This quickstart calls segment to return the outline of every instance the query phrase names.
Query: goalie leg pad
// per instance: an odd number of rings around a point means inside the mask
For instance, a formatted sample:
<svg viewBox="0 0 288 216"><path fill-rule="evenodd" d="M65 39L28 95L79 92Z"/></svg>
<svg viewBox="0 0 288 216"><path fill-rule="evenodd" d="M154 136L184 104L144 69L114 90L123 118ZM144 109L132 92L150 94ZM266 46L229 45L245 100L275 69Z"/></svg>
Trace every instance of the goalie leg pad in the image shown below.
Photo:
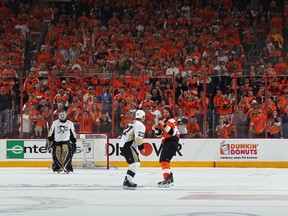
<svg viewBox="0 0 288 216"><path fill-rule="evenodd" d="M71 164L72 158L72 149L70 144L68 143L61 144L57 143L56 145L53 145L53 162L54 166L53 171L62 171L62 170L66 172L73 172L72 163Z"/></svg>
<svg viewBox="0 0 288 216"><path fill-rule="evenodd" d="M73 172L72 163L71 164L72 160L72 155L73 157L72 148L72 147L69 142L68 144L64 144L62 147L62 160L63 170L68 173L69 172Z"/></svg>
<svg viewBox="0 0 288 216"><path fill-rule="evenodd" d="M52 167L54 172L56 172L61 171L62 167L60 159L61 158L60 151L61 153L60 146L54 145L53 146L52 155L53 163L53 167Z"/></svg>

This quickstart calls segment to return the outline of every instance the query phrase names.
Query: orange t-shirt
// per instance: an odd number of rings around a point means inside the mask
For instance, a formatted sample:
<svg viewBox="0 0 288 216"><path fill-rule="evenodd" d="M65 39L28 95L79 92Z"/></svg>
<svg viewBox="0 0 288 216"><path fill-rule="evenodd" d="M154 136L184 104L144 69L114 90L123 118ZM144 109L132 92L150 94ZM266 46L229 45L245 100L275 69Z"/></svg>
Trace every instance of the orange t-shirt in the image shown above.
<svg viewBox="0 0 288 216"><path fill-rule="evenodd" d="M282 120L278 119L279 121L279 122L275 122L274 120L270 120L268 126L268 131L270 131L270 134L273 135L277 134L281 132L281 122L280 122Z"/></svg>
<svg viewBox="0 0 288 216"><path fill-rule="evenodd" d="M278 106L279 111L280 109L280 113L281 115L285 113L285 109L288 104L288 100L283 96L281 97L280 95L278 102L277 106Z"/></svg>
<svg viewBox="0 0 288 216"><path fill-rule="evenodd" d="M270 22L271 28L275 28L277 33L278 31L279 33L282 32L282 29L284 22L283 18L279 16L276 16L272 17Z"/></svg>
<svg viewBox="0 0 288 216"><path fill-rule="evenodd" d="M266 116L264 114L258 115L257 114L253 116L250 122L251 125L253 126L255 134L260 134L264 132L262 129L265 129L266 121Z"/></svg>
<svg viewBox="0 0 288 216"><path fill-rule="evenodd" d="M218 138L228 138L229 136L229 132L230 126L228 125L221 125L223 126L217 125L216 129L216 133Z"/></svg>
<svg viewBox="0 0 288 216"><path fill-rule="evenodd" d="M200 128L198 124L199 123L191 124L193 123L188 123L187 126L187 130L189 134L194 134L198 132L200 132Z"/></svg>
<svg viewBox="0 0 288 216"><path fill-rule="evenodd" d="M11 65L19 67L21 66L20 63L21 65L22 58L19 52L8 52L7 57L8 55L8 58L11 63Z"/></svg>
<svg viewBox="0 0 288 216"><path fill-rule="evenodd" d="M189 118L192 117L194 117L195 113L195 109L198 109L199 107L199 106L198 102L194 101L184 101L183 104L183 109Z"/></svg>
<svg viewBox="0 0 288 216"><path fill-rule="evenodd" d="M145 118L145 120L146 132L150 132L152 131L152 127L155 123L155 118L153 114L151 113L146 113Z"/></svg>
<svg viewBox="0 0 288 216"><path fill-rule="evenodd" d="M80 124L80 128L81 128L80 130L84 132L88 132L90 133L92 132L93 118L90 116L86 117L78 117L78 120Z"/></svg>
<svg viewBox="0 0 288 216"><path fill-rule="evenodd" d="M51 57L52 57L50 53L36 53L36 56L38 61L38 65L42 64L40 63L45 63L46 67L47 66L49 65L51 61Z"/></svg>
<svg viewBox="0 0 288 216"><path fill-rule="evenodd" d="M40 127L44 127L45 126L44 122L44 119L38 118L37 118L36 122L36 126Z"/></svg>
<svg viewBox="0 0 288 216"><path fill-rule="evenodd" d="M30 31L35 32L33 31L37 32L41 32L42 28L42 21L38 18L33 18L29 20L28 26Z"/></svg>
<svg viewBox="0 0 288 216"><path fill-rule="evenodd" d="M199 106L199 109L198 113L200 114L204 114L204 105L205 107L205 111L207 109L209 102L209 98L205 97L205 100L203 105L203 100L202 99L198 102Z"/></svg>
<svg viewBox="0 0 288 216"><path fill-rule="evenodd" d="M222 98L217 95L216 95L213 100L214 105L216 109L216 113L219 113L220 115L221 105L222 107L221 102Z"/></svg>
<svg viewBox="0 0 288 216"><path fill-rule="evenodd" d="M287 66L286 62L281 62L283 63L276 63L274 67L275 70L277 75L282 75L286 69L287 67Z"/></svg>

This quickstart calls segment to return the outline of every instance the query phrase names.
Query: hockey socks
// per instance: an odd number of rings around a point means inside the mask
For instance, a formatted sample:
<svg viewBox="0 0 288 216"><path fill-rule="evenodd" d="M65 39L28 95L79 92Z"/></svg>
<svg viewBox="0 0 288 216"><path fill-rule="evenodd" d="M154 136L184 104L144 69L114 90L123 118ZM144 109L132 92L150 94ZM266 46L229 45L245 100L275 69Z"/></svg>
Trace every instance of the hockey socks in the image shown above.
<svg viewBox="0 0 288 216"><path fill-rule="evenodd" d="M168 162L160 162L161 168L162 166L163 175L164 179L168 178L169 175L171 170L170 167L170 163Z"/></svg>
<svg viewBox="0 0 288 216"><path fill-rule="evenodd" d="M128 190L135 190L137 186L137 184L133 183L132 180L136 174L136 173L138 170L140 166L140 163L138 162L130 164L129 165L123 184L123 189Z"/></svg>
<svg viewBox="0 0 288 216"><path fill-rule="evenodd" d="M174 183L173 174L171 171L170 167L170 163L168 162L160 162L160 164L162 168L164 180L158 183L158 187L168 187L173 186Z"/></svg>

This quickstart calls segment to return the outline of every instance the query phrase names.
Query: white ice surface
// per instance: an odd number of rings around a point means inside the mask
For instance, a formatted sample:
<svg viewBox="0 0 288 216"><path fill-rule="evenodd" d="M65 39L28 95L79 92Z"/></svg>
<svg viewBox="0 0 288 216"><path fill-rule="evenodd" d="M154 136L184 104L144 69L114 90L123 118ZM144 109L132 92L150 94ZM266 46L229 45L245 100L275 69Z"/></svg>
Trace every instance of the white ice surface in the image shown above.
<svg viewBox="0 0 288 216"><path fill-rule="evenodd" d="M134 191L126 191L122 189L122 183L127 169L96 170L92 169L77 169L73 174L53 174L50 169L38 168L32 169L0 168L0 216L77 216L179 216L288 216L288 169L212 168L201 168L173 169L175 185L174 187L165 189L156 187L157 182L162 180L162 173L160 168L151 169L141 168L133 181L140 186Z"/></svg>

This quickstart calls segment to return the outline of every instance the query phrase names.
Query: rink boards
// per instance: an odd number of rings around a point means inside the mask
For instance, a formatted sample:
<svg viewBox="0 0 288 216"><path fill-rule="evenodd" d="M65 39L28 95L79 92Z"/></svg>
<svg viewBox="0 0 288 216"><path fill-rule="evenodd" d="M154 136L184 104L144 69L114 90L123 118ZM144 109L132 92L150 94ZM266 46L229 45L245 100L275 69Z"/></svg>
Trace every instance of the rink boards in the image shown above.
<svg viewBox="0 0 288 216"><path fill-rule="evenodd" d="M288 143L286 139L181 139L179 143L177 152L171 163L175 167L271 167L288 168ZM19 139L5 140L0 140L0 167L46 167L51 165L51 152L45 148L45 140L23 140ZM141 167L159 167L159 156L162 148L160 139L145 139L145 143L146 155L140 155ZM126 167L127 165L123 156L120 155L119 139L110 139L108 151L109 153L109 162L111 166ZM92 150L85 152L87 159L92 160L105 160L106 156L106 152L103 147L98 147L99 143L94 139ZM73 159L76 160L83 160L83 149L80 142L77 142L77 151Z"/></svg>

